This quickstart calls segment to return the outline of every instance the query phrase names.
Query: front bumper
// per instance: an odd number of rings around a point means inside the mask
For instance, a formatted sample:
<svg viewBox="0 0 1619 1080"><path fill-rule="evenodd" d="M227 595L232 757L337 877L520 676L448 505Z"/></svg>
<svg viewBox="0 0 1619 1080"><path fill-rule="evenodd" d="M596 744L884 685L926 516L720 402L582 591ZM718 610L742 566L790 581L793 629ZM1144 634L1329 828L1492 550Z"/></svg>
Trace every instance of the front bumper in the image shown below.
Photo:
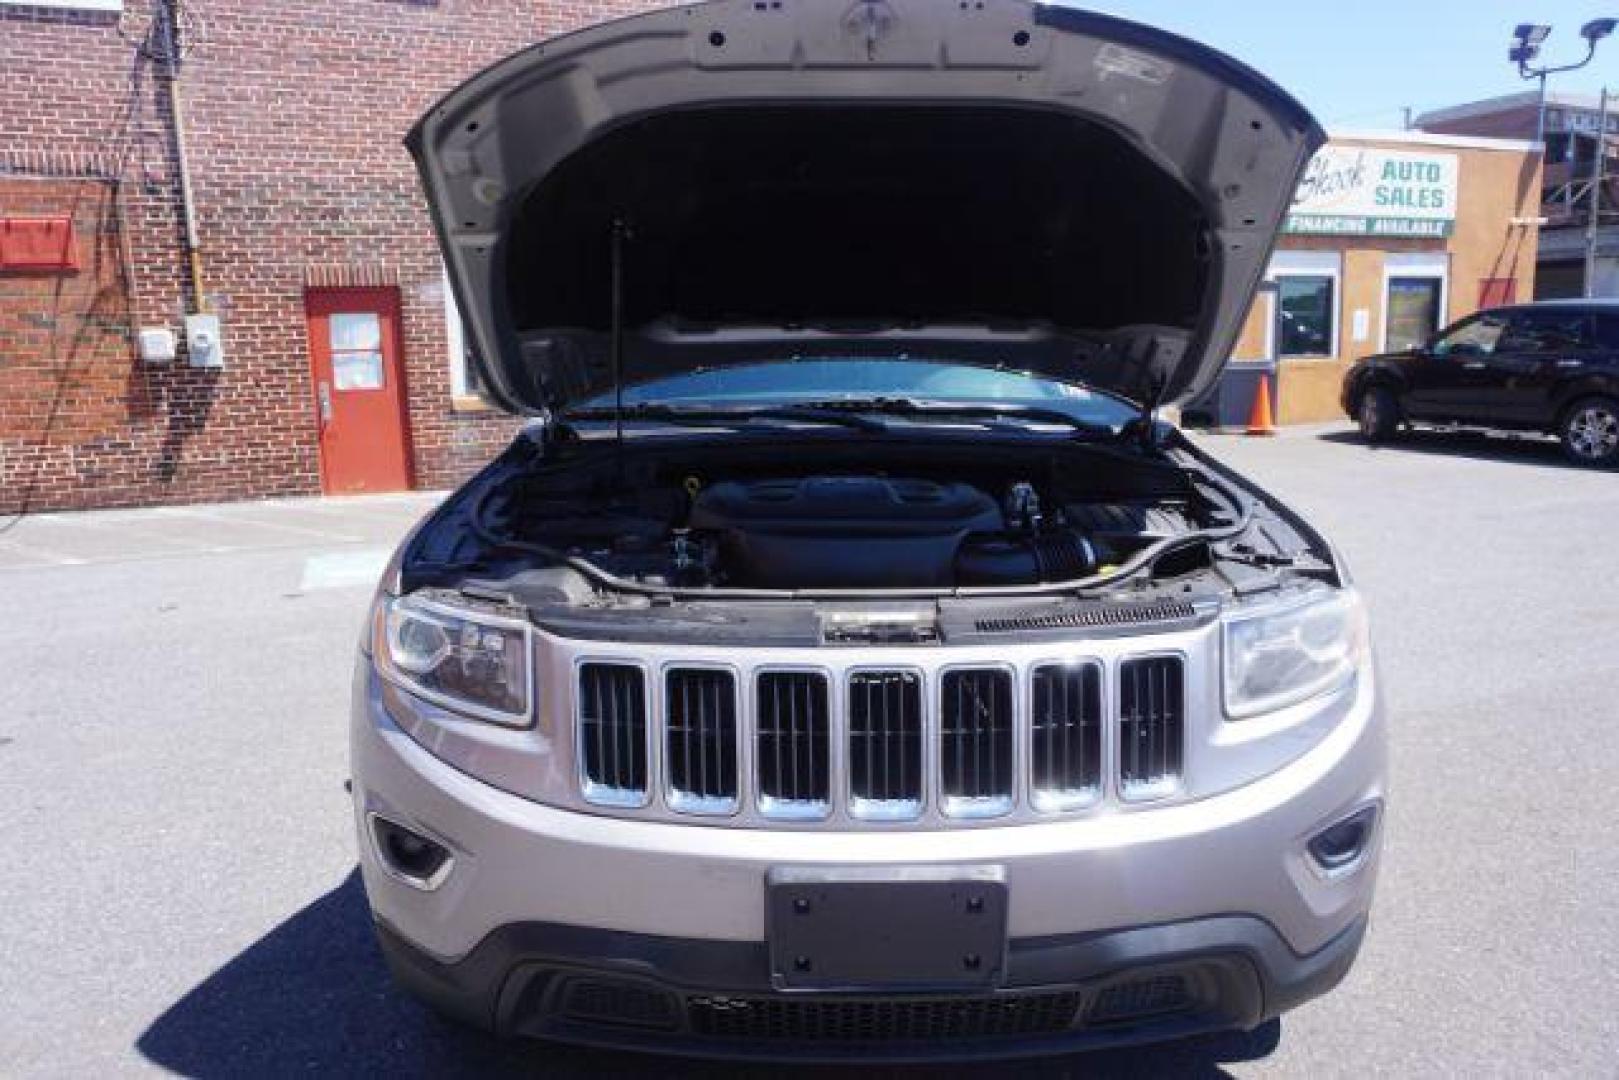
<svg viewBox="0 0 1619 1080"><path fill-rule="evenodd" d="M400 981L455 1014L484 1026L586 1042L776 1056L912 1056L1057 1049L1077 1041L1107 1044L1255 1024L1335 985L1349 967L1364 930L1377 869L1381 817L1361 859L1329 875L1304 850L1316 832L1358 808L1383 801L1384 759L1381 706L1370 667L1364 672L1340 723L1301 757L1252 784L1196 802L1046 823L940 832L769 831L604 817L548 807L492 787L443 762L400 729L368 664L356 679L352 759L363 877L388 958ZM774 991L765 943L765 879L773 867L915 867L996 867L1008 882L1008 965L993 994L926 999L890 995L862 1000ZM432 891L413 888L385 870L364 823L375 812L440 840L455 856L454 870ZM574 1001L581 975L619 979L584 995L648 1013L638 1025L604 1023Z"/></svg>
<svg viewBox="0 0 1619 1080"><path fill-rule="evenodd" d="M378 939L395 980L449 1016L498 1032L622 1049L729 1057L837 1061L872 1059L911 1061L1037 1055L1139 1043L1252 1026L1335 987L1352 965L1367 927L1362 915L1315 953L1299 957L1262 919L1225 915L1169 925L1012 941L1005 987L975 996L787 995L773 990L765 944L668 938L542 923L503 926L457 963L440 963L379 922Z"/></svg>

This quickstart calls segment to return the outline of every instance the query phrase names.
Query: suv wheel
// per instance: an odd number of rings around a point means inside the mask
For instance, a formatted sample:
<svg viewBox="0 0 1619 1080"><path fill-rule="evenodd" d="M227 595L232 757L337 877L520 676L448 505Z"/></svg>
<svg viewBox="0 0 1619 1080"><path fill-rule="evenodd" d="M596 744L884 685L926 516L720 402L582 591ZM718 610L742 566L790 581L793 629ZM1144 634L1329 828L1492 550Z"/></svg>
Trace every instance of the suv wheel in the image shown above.
<svg viewBox="0 0 1619 1080"><path fill-rule="evenodd" d="M1582 465L1604 467L1619 465L1619 403L1607 398L1587 398L1576 403L1566 413L1559 433L1565 452L1571 460Z"/></svg>
<svg viewBox="0 0 1619 1080"><path fill-rule="evenodd" d="M1357 411L1357 419L1360 432L1367 441L1374 444L1389 441L1396 433L1399 422L1398 406L1393 393L1385 386L1372 386L1362 394Z"/></svg>

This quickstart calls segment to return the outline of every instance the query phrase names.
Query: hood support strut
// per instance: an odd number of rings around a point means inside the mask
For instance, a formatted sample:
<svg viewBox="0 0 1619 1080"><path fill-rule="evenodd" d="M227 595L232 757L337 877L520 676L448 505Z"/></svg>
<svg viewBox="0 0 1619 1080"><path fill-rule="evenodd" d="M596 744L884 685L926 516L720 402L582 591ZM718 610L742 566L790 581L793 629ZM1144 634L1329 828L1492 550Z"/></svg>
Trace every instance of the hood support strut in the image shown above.
<svg viewBox="0 0 1619 1080"><path fill-rule="evenodd" d="M624 442L624 404L623 335L624 251L626 243L632 236L632 230L624 219L615 217L612 223L610 243L610 256L611 292L610 359L614 396L615 452L621 473Z"/></svg>
<svg viewBox="0 0 1619 1080"><path fill-rule="evenodd" d="M1155 340L1147 344L1142 366L1144 370L1143 392L1139 401L1137 416L1126 426L1126 433L1134 436L1143 449L1154 449L1158 443L1156 411L1163 403L1169 375L1160 359L1160 344Z"/></svg>

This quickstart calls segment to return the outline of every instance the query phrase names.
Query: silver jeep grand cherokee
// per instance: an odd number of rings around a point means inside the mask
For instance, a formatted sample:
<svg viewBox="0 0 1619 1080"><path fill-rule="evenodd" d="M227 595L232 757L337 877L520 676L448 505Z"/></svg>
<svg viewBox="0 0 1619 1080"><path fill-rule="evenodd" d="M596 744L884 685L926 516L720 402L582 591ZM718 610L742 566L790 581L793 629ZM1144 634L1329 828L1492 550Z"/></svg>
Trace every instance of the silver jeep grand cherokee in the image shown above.
<svg viewBox="0 0 1619 1080"><path fill-rule="evenodd" d="M1194 43L1110 17L1012 0L723 0L648 13L544 43L488 69L438 103L410 134L485 396L533 423L406 540L382 584L354 686L352 764L363 877L386 958L398 981L451 1015L502 1032L655 1050L777 1057L931 1057L1040 1052L1254 1026L1334 986L1350 967L1366 928L1380 841L1385 768L1381 711L1362 607L1339 555L1298 515L1193 447L1155 411L1207 389L1230 351L1303 167L1324 136L1304 108L1252 70Z"/></svg>

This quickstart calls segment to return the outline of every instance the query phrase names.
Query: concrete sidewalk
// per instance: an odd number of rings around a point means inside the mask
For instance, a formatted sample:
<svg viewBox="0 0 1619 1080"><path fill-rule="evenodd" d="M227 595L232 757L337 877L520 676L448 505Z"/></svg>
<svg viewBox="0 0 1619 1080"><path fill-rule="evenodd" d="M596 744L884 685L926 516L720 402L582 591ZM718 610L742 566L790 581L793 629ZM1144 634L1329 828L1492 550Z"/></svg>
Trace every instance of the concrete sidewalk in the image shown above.
<svg viewBox="0 0 1619 1080"><path fill-rule="evenodd" d="M375 563L377 572L401 535L443 498L444 492L411 492L334 498L300 498L118 510L59 512L0 518L0 573L154 559L190 558L275 550L330 552L326 557L335 567L347 562Z"/></svg>

